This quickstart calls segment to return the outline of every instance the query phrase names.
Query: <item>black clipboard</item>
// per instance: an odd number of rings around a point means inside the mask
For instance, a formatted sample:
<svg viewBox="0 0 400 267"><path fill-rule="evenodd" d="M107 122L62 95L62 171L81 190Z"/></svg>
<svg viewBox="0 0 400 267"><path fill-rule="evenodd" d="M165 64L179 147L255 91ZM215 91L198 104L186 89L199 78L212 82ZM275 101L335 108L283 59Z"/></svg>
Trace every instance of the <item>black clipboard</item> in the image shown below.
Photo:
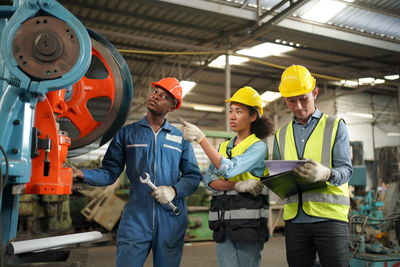
<svg viewBox="0 0 400 267"><path fill-rule="evenodd" d="M322 181L311 183L307 181L303 178L295 174L293 170L269 176L264 176L260 178L261 182L265 185L277 195L283 199L296 194L313 189L323 188L327 186L326 182Z"/></svg>

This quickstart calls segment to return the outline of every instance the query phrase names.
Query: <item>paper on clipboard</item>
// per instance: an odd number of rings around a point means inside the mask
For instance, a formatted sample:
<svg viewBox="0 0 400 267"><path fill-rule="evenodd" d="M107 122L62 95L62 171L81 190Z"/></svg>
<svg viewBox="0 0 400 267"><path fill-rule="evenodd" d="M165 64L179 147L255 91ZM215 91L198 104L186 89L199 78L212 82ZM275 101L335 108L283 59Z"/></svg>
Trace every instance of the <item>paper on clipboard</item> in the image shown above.
<svg viewBox="0 0 400 267"><path fill-rule="evenodd" d="M293 170L295 168L296 168L299 163L304 163L307 161L305 160L264 160L264 162L269 171L269 175L271 176L277 174L282 173Z"/></svg>
<svg viewBox="0 0 400 267"><path fill-rule="evenodd" d="M307 160L265 160L264 163L268 167L269 171L269 175L261 177L261 182L265 185L277 195L283 199L292 195L309 190L322 188L327 186L325 182L321 181L312 183L308 182L305 178L299 176L294 173L293 169L296 168L299 163L305 163Z"/></svg>

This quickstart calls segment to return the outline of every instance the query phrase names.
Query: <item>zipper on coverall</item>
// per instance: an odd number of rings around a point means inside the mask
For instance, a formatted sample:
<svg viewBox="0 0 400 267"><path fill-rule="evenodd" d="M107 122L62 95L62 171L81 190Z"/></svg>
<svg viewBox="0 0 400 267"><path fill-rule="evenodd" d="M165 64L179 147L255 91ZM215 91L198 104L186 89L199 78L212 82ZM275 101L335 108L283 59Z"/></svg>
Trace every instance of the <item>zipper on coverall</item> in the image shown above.
<svg viewBox="0 0 400 267"><path fill-rule="evenodd" d="M157 186L156 182L157 172L157 152L156 154L157 148L157 138L158 134L161 130L163 128L160 128L158 132L155 132L151 127L149 128L153 131L155 144L154 147L154 181L154 185ZM156 207L156 202L154 199L153 204L153 223L152 228L154 232L155 229L155 225Z"/></svg>

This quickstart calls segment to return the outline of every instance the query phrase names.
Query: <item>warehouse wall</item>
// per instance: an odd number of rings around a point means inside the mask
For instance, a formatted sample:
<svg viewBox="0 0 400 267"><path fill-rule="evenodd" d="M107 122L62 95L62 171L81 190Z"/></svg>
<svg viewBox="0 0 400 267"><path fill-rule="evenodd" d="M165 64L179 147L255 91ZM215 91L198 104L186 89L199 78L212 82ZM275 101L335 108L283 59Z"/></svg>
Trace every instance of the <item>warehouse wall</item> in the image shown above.
<svg viewBox="0 0 400 267"><path fill-rule="evenodd" d="M346 121L349 131L350 141L359 141L363 142L364 154L364 160L374 160L374 153L373 148L376 148L388 146L396 146L400 145L400 136L388 136L388 132L400 132L398 120L399 118L397 104L397 99L390 96L380 95L370 95L365 93L342 96L336 99L337 114ZM353 113L375 114L373 118L362 118ZM371 125L375 122L374 126Z"/></svg>

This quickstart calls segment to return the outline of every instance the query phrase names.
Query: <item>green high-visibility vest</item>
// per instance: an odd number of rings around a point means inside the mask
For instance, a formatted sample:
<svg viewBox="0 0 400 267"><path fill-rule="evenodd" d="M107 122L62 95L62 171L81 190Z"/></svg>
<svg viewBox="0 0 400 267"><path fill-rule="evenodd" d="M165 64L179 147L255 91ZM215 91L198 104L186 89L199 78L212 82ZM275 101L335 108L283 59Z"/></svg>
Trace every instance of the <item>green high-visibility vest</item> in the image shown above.
<svg viewBox="0 0 400 267"><path fill-rule="evenodd" d="M302 206L305 213L309 215L318 217L348 221L348 214L350 206L350 201L348 183L337 186L327 183L327 187L320 189L309 190L302 193ZM334 145L340 119L334 118L323 114L310 136L305 145L303 158L314 160L329 168L332 168L332 150ZM298 155L294 138L293 129L293 121L276 131L276 138L282 160L298 160ZM297 215L299 204L299 195L298 194L285 198L284 213L284 220L289 220L293 218Z"/></svg>
<svg viewBox="0 0 400 267"><path fill-rule="evenodd" d="M255 134L251 134L243 140L238 144L232 148L230 157L233 157L241 155L253 144L257 142L261 141ZM259 177L253 176L250 172L246 172L235 176L231 178L229 178L229 181L240 182L238 181L243 181L249 179L254 179L259 181L260 179ZM227 153L227 147L229 143L233 138L232 139L224 142L220 145L219 149L219 153L226 158L230 158L229 157ZM264 176L268 174L268 169L267 168L264 172ZM223 179L225 178L221 177L219 178Z"/></svg>

